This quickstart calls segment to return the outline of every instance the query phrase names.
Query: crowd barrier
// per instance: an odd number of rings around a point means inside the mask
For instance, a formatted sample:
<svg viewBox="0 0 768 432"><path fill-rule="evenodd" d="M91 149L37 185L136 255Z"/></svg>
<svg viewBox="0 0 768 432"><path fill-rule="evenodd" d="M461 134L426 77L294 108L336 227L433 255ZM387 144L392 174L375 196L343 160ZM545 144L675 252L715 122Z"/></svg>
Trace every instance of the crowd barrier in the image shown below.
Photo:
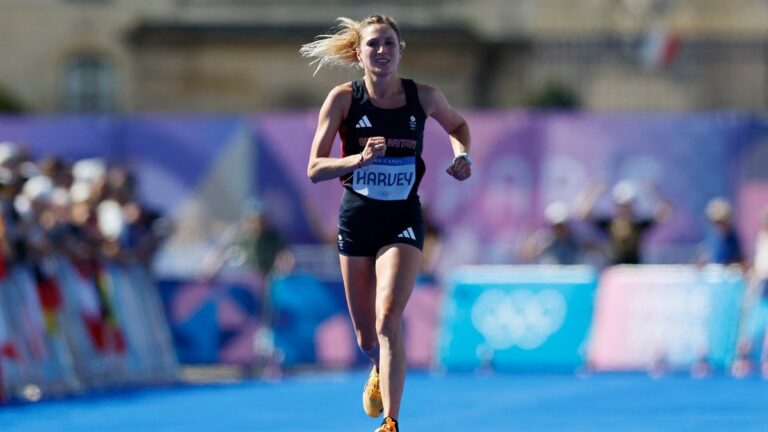
<svg viewBox="0 0 768 432"><path fill-rule="evenodd" d="M265 305L265 280L252 274L239 273L207 281L176 279L162 279L158 281L158 286L174 340L177 356L180 363L197 365L220 364L251 366L261 361L266 361L271 349L272 339L269 326L264 317Z"/></svg>
<svg viewBox="0 0 768 432"><path fill-rule="evenodd" d="M162 304L154 283L145 268L138 265L91 262L73 262L64 258L47 258L41 262L14 266L0 275L0 392L3 400L37 400L44 397L55 397L97 389L176 382L177 363Z"/></svg>
<svg viewBox="0 0 768 432"><path fill-rule="evenodd" d="M207 282L175 280L161 280L159 284L180 363L197 365L225 364L251 368L263 368L274 362L285 368L317 367L326 368L346 368L360 366L368 362L358 348L348 315L343 285L337 278L323 278L301 271L264 280L257 278L220 278ZM420 278L405 312L404 327L410 367L429 368L434 362L434 343L440 303L440 290L430 278Z"/></svg>
<svg viewBox="0 0 768 432"><path fill-rule="evenodd" d="M740 271L722 267L653 266L627 267L608 268L602 275L590 351L590 364L598 370L617 370L640 369L655 365L676 369L689 367L699 361L705 361L717 368L724 368L731 364L735 357L745 289L745 280Z"/></svg>
<svg viewBox="0 0 768 432"><path fill-rule="evenodd" d="M752 280L747 285L747 290L742 307L741 322L739 332L739 343L737 347L736 362L746 362L747 370L735 370L734 374L748 373L757 365L761 365L763 376L768 377L768 280Z"/></svg>
<svg viewBox="0 0 768 432"><path fill-rule="evenodd" d="M0 272L0 387L4 399L33 400L103 388L175 382L179 364L230 364L249 366L347 368L365 365L349 320L341 282L332 278L322 279L300 271L271 278L219 279L207 282L153 281L141 266L94 263L85 265L60 258ZM571 371L586 367L596 371L645 371L659 366L667 370L685 370L703 362L715 370L729 371L736 361L748 360L755 364L765 360L768 300L747 292L747 281L738 269L712 266L617 266L600 271L586 266L469 266L456 269L442 287L432 278L420 277L404 315L404 328L409 367L462 371L491 369L501 371Z"/></svg>
<svg viewBox="0 0 768 432"><path fill-rule="evenodd" d="M626 266L610 268L600 273L589 267L513 266L471 266L457 269L447 280L444 290L430 278L420 278L405 312L404 332L411 368L441 367L450 370L470 370L485 367L501 370L574 370L584 366L599 370L645 370L658 364L673 369L685 369L704 359L714 368L727 369L734 362L739 338L751 341L750 360L760 362L767 306L762 300L745 304L745 279L739 271L723 267L667 266ZM232 364L251 366L271 360L286 368L304 367L345 368L363 365L366 361L357 347L346 306L342 284L334 278L321 279L304 272L291 273L267 280L220 280L209 282L162 281L160 285L180 362L187 364Z"/></svg>
<svg viewBox="0 0 768 432"><path fill-rule="evenodd" d="M410 367L462 371L488 368L501 371L563 371L587 368L598 371L644 371L654 367L681 371L703 362L715 370L728 370L735 361L740 342L749 341L749 352L742 353L756 365L761 359L768 307L764 300L745 301L745 278L739 270L714 266L618 266L601 271L585 266L470 266L457 268L447 279L443 288L430 278L420 278L404 314L404 334ZM269 284L268 295L230 283L207 288L194 284L177 286L171 297L165 295L181 363L229 363L251 365L270 355L283 367L349 368L365 365L367 361L357 348L340 280L317 278L303 271L274 278ZM197 306L179 309L192 298ZM263 344L265 333L270 339Z"/></svg>
<svg viewBox="0 0 768 432"><path fill-rule="evenodd" d="M284 365L288 367L313 364L325 367L352 367L369 364L358 348L355 336L348 315L343 286L340 282L319 283L306 273L283 278L275 282L272 299L276 347L284 357ZM403 329L406 349L409 353L408 361L411 367L428 368L434 363L434 342L438 319L440 291L430 278L419 278L405 312Z"/></svg>

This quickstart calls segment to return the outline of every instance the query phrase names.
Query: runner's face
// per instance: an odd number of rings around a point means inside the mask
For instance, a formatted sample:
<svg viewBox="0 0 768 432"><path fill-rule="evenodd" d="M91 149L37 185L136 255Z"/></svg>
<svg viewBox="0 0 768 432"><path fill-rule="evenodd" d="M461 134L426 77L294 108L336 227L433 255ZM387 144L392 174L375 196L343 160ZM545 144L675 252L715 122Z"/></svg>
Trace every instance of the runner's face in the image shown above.
<svg viewBox="0 0 768 432"><path fill-rule="evenodd" d="M400 55L400 46L397 34L392 28L385 24L373 24L364 28L361 33L361 45L358 52L358 57L366 73L373 73L379 75L384 75L396 72L399 63Z"/></svg>

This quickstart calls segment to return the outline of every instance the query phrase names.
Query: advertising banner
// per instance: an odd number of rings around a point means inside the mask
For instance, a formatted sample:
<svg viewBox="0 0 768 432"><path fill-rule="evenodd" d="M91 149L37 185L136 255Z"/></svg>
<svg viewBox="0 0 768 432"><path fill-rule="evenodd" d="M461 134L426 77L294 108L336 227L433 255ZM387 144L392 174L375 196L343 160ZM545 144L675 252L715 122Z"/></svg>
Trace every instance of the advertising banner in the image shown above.
<svg viewBox="0 0 768 432"><path fill-rule="evenodd" d="M724 368L733 360L736 349L740 315L745 283L740 271L718 266L700 268L693 266L620 266L607 269L601 278L596 307L594 329L589 353L590 365L598 370L643 370L655 367L678 369L687 368L702 360L717 368Z"/></svg>
<svg viewBox="0 0 768 432"><path fill-rule="evenodd" d="M472 266L459 269L450 277L443 305L443 314L438 343L438 363L449 370L470 370L487 367L496 370L575 370L585 361L585 346L591 323L593 307L593 297L597 284L597 272L590 267L578 266Z"/></svg>
<svg viewBox="0 0 768 432"><path fill-rule="evenodd" d="M275 347L284 367L309 366L313 365L332 369L368 365L369 361L358 347L346 303L342 281L322 281L306 273L296 273L275 279L272 285L270 298L272 327L274 332ZM433 365L435 335L438 325L440 298L440 289L423 278L419 278L404 313L403 326L408 365L413 368L427 368Z"/></svg>

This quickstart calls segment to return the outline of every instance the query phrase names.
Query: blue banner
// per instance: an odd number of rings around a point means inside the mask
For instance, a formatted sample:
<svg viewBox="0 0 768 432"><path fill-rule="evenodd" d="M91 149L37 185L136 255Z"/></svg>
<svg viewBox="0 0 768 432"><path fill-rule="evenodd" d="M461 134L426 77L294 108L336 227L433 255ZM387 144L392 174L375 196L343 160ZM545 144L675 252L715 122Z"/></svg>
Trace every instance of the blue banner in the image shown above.
<svg viewBox="0 0 768 432"><path fill-rule="evenodd" d="M498 370L575 370L585 361L585 344L590 327L593 308L593 298L597 284L597 272L590 267L576 266L473 266L459 269L450 276L443 308L442 326L439 337L438 360L440 365L450 370L469 370L486 367Z"/></svg>

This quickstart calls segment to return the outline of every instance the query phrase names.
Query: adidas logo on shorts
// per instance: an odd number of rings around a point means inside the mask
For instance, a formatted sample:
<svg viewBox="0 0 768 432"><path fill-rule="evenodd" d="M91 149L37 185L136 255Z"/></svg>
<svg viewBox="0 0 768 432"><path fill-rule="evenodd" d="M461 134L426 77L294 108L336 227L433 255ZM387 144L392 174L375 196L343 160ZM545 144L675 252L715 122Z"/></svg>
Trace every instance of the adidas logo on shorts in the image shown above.
<svg viewBox="0 0 768 432"><path fill-rule="evenodd" d="M373 126L367 117L367 115L364 115L355 126L357 128L369 128Z"/></svg>
<svg viewBox="0 0 768 432"><path fill-rule="evenodd" d="M414 240L416 240L415 234L411 227L409 227L397 236L399 237L397 238L406 238Z"/></svg>

